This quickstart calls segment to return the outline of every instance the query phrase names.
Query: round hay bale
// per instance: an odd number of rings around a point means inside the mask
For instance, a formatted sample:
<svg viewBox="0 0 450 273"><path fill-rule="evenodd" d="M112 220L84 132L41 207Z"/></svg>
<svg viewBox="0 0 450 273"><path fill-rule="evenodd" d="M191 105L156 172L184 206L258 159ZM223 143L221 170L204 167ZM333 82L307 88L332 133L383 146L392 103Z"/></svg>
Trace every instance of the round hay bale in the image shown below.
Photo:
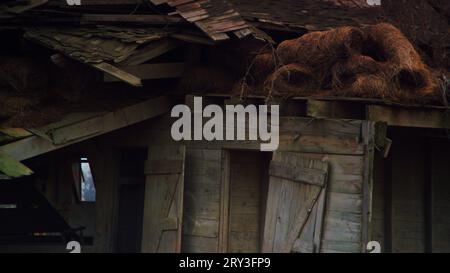
<svg viewBox="0 0 450 273"><path fill-rule="evenodd" d="M268 90L267 93L269 97L280 97L287 98L297 96L305 95L309 95L316 91L320 88L320 84L314 76L310 69L299 64L289 64L283 66L275 71L268 79L265 84L265 90Z"/></svg>
<svg viewBox="0 0 450 273"><path fill-rule="evenodd" d="M352 55L360 51L364 38L364 33L361 29L354 27L342 27L325 31L308 33L294 40L289 40L281 43L277 49L276 54L281 64L297 63L310 70L311 72L319 82L322 89L332 89L332 80L331 69L335 64L346 60Z"/></svg>
<svg viewBox="0 0 450 273"><path fill-rule="evenodd" d="M296 59L297 53L300 47L300 42L301 44L300 38L295 38L297 39L286 40L280 43L277 48L276 51L276 55L282 64L293 63ZM318 38L316 37L323 34L316 32L312 33L304 34L311 36L311 40L313 38Z"/></svg>
<svg viewBox="0 0 450 273"><path fill-rule="evenodd" d="M274 54L270 53L264 53L256 56L253 61L249 71L248 76L245 80L248 84L253 85L257 85L262 83L266 80L269 75L275 71L276 66L276 62L274 56Z"/></svg>
<svg viewBox="0 0 450 273"><path fill-rule="evenodd" d="M294 40L288 40L281 43L276 50L277 56L282 64L286 64L295 62L307 66L314 68L320 68L325 69L333 64L340 59L345 59L352 54L360 51L361 45L364 40L364 33L361 29L354 27L342 27L325 31L315 32L308 33Z"/></svg>
<svg viewBox="0 0 450 273"><path fill-rule="evenodd" d="M379 73L382 68L380 64L372 58L368 56L360 55L352 55L347 61L339 62L331 68L332 74L332 87L335 89L340 89L353 83L356 81L359 74L372 74Z"/></svg>
<svg viewBox="0 0 450 273"><path fill-rule="evenodd" d="M361 74L357 75L354 82L341 89L339 95L344 95L361 97L376 98L383 98L388 97L388 93L390 89L389 84L386 80L384 76L379 74Z"/></svg>
<svg viewBox="0 0 450 273"><path fill-rule="evenodd" d="M397 85L399 89L405 91L409 93L413 96L422 96L430 94L435 92L437 86L436 81L431 73L428 69L424 68L419 68L415 69L402 69L397 72L393 77L393 82Z"/></svg>
<svg viewBox="0 0 450 273"><path fill-rule="evenodd" d="M438 81L437 77L432 74L430 70L423 68L425 69L417 69L413 70L405 69L399 71L393 78L393 82L396 86L397 90L396 94L393 94L393 97L400 100L416 99L435 93L437 89L438 85Z"/></svg>
<svg viewBox="0 0 450 273"><path fill-rule="evenodd" d="M409 92L413 97L428 94L434 92L435 87L433 76L429 69L422 60L421 57L409 40L405 37L403 33L391 24L383 23L367 27L367 40L363 49L363 54L369 55L380 62L385 75L390 75L390 79L397 87L400 91L406 94Z"/></svg>
<svg viewBox="0 0 450 273"><path fill-rule="evenodd" d="M383 23L375 25L369 26L366 28L367 38L363 48L363 52L375 59L379 61L386 62L399 69L408 68L414 68L423 67L423 63L420 56L414 48L414 47L401 31L392 25L387 23Z"/></svg>

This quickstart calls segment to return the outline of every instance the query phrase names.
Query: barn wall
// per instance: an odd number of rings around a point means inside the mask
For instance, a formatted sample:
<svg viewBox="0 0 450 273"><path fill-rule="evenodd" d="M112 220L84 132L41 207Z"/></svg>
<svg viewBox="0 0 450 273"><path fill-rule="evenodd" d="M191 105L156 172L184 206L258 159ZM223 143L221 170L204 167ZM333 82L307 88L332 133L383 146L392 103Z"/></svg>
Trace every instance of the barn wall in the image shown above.
<svg viewBox="0 0 450 273"><path fill-rule="evenodd" d="M386 236L385 232L386 230L386 224L385 220L386 206L387 187L386 185L388 182L386 178L386 163L387 159L384 159L380 153L375 153L374 162L373 194L372 197L372 219L370 229L371 236L371 240L379 242L381 247L381 252L386 252L386 242L385 244Z"/></svg>
<svg viewBox="0 0 450 273"><path fill-rule="evenodd" d="M424 155L418 141L414 139L409 138L396 141L392 149L392 210L392 252L425 252L425 219L424 194L425 184Z"/></svg>
<svg viewBox="0 0 450 273"><path fill-rule="evenodd" d="M392 135L393 145L388 158L384 159L378 156L375 160L373 199L373 216L371 226L371 239L380 242L383 252L414 252L418 253L429 252L450 252L450 188L449 183L450 171L448 163L450 159L450 144L447 139L427 138L419 131L414 131L408 130L393 130Z"/></svg>
<svg viewBox="0 0 450 273"><path fill-rule="evenodd" d="M433 202L432 211L432 251L438 253L442 252L446 253L450 253L450 167L450 142L447 138L440 141L432 141L432 167L431 171L432 175L431 182L432 180L432 198Z"/></svg>
<svg viewBox="0 0 450 273"><path fill-rule="evenodd" d="M371 152L366 148L372 144L363 144L366 137L362 135L362 127L365 122L348 120L312 120L308 118L284 117L280 121L280 146L278 151L297 152L308 156L329 161L331 170L322 242L322 252L360 252L364 243L363 234L364 227L363 206L369 200L364 197L363 188L364 181L369 179L366 161ZM220 201L221 169L225 163L220 159L221 151L230 149L259 151L259 142L220 142L194 141L181 143L187 145L185 187L184 218L182 250L185 252L220 251L220 213L221 199ZM172 123L170 117L164 116L131 128L126 131L116 132L108 137L110 142L116 142L122 145L158 145L174 143L171 139L170 130Z"/></svg>
<svg viewBox="0 0 450 273"><path fill-rule="evenodd" d="M218 252L219 242L219 232L221 189L221 150L187 149L186 154L185 183L184 208L182 252Z"/></svg>

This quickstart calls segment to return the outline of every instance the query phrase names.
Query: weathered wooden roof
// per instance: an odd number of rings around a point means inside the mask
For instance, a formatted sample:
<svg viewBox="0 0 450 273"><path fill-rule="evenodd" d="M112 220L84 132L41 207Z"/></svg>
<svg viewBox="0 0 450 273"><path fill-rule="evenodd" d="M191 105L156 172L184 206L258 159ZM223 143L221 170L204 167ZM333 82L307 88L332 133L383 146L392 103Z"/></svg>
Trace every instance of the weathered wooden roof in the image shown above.
<svg viewBox="0 0 450 273"><path fill-rule="evenodd" d="M296 28L300 27L309 30L321 30L340 26L357 25L357 26L374 23L378 12L380 10L379 6L372 6L368 4L366 0L275 0L259 0L256 5L254 0L229 0L243 17L249 21L288 28Z"/></svg>
<svg viewBox="0 0 450 273"><path fill-rule="evenodd" d="M46 46L73 58L86 63L95 63L106 62L119 63L124 61L134 53L141 47L158 40L169 37L176 31L169 29L147 28L126 28L110 26L96 26L98 27L64 28L50 28L44 27L27 29L25 33L25 38L38 42Z"/></svg>
<svg viewBox="0 0 450 273"><path fill-rule="evenodd" d="M135 86L142 86L139 69L145 69L136 65L142 64L177 47L181 41L198 42L203 42L204 37L200 37L191 32L183 32L173 28L132 28L109 26L92 26L88 27L62 27L64 28L49 27L27 28L24 37L56 51L76 60L87 64L101 71ZM135 67L132 72L126 72L130 66Z"/></svg>
<svg viewBox="0 0 450 273"><path fill-rule="evenodd" d="M211 38L216 41L229 39L228 33L232 32L239 37L244 37L253 33L252 27L242 17L234 8L229 1L225 0L150 0L153 4L158 5L165 3L176 9L176 14L178 14L188 21L193 23L207 34Z"/></svg>
<svg viewBox="0 0 450 273"><path fill-rule="evenodd" d="M20 14L18 22L77 23L88 24L97 23L120 24L125 23L159 25L169 24L192 23L200 29L210 38L215 41L228 40L231 34L241 38L252 34L257 35L261 34L254 27L281 27L290 31L300 28L310 30L320 30L345 25L361 25L374 23L378 8L368 5L366 0L260 0L256 2L252 0L108 0L84 0L82 6L68 6L65 1L47 0L33 0L29 5L18 4L11 6L0 6L0 10L9 12L0 16L9 19L12 13ZM144 2L151 3L157 6L150 8ZM171 11L164 15L170 6Z"/></svg>

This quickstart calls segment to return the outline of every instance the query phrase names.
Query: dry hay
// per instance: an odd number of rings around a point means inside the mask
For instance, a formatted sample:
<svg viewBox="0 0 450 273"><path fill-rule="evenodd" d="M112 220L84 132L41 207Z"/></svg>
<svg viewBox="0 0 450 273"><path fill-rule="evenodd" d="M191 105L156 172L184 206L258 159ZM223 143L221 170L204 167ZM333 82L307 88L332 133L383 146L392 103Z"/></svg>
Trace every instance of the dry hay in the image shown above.
<svg viewBox="0 0 450 273"><path fill-rule="evenodd" d="M410 94L417 97L428 95L433 92L436 86L433 82L430 70L424 63L414 47L404 35L402 32L390 24L384 23L367 27L366 31L368 35L368 40L365 44L372 44L375 50L369 53L374 54L383 65L383 69L388 81L393 81L400 91L411 93Z"/></svg>
<svg viewBox="0 0 450 273"><path fill-rule="evenodd" d="M377 97L384 98L388 97L388 91L390 87L383 74L362 74L356 75L354 80L350 83L345 84L342 88L333 90L333 94L339 96L362 97L370 98Z"/></svg>
<svg viewBox="0 0 450 273"><path fill-rule="evenodd" d="M326 31L309 33L295 39L282 42L276 50L276 60L270 53L262 54L255 59L254 66L251 70L256 84L260 83L262 77L274 69L275 64L275 71L267 76L264 85L266 96L292 97L293 96L330 93L341 96L370 97L398 100L418 100L431 95L436 91L437 81L430 70L424 63L412 44L399 30L390 24L383 23L361 29L354 27L342 27Z"/></svg>
<svg viewBox="0 0 450 273"><path fill-rule="evenodd" d="M266 80L268 76L274 72L276 68L276 64L275 55L272 53L262 53L264 54L257 55L254 59L249 69L248 77L246 79L246 84L258 85L262 83Z"/></svg>
<svg viewBox="0 0 450 273"><path fill-rule="evenodd" d="M281 64L298 63L308 67L312 72L316 74L319 79L325 79L327 72L337 61L346 59L355 52L360 51L362 41L364 40L364 34L361 29L353 27L343 27L325 31L308 33L294 40L288 40L281 43L276 50L276 54Z"/></svg>
<svg viewBox="0 0 450 273"><path fill-rule="evenodd" d="M295 63L291 64L285 65L275 71L267 80L264 85L264 89L266 90L266 94L270 97L283 97L285 98L297 96L304 96L313 94L315 91L319 90L320 84L318 80L314 76L311 70L307 67Z"/></svg>

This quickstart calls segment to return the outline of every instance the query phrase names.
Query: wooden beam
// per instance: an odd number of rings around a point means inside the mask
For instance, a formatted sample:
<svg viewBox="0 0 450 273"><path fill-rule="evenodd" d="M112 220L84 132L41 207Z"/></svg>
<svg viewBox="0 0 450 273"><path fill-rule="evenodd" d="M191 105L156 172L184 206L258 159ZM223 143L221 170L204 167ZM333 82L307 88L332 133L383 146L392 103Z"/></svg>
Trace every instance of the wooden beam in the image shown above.
<svg viewBox="0 0 450 273"><path fill-rule="evenodd" d="M313 169L296 165L291 165L274 161L270 163L269 173L270 175L276 177L291 180L296 182L300 182L319 186L323 187L326 181L327 171L318 169Z"/></svg>
<svg viewBox="0 0 450 273"><path fill-rule="evenodd" d="M370 240L371 236L370 231L370 227L372 220L372 211L373 189L373 172L375 141L375 137L376 131L374 122L366 121L362 124L362 132L363 142L365 147L363 180L362 217L361 250L363 253L367 252L367 245Z"/></svg>
<svg viewBox="0 0 450 273"><path fill-rule="evenodd" d="M18 177L27 176L33 174L33 171L21 163L13 157L5 153L0 152L0 172L4 174L9 177L17 178Z"/></svg>
<svg viewBox="0 0 450 273"><path fill-rule="evenodd" d="M41 6L47 3L49 1L47 0L30 0L28 4L23 5L17 5L10 8L7 8L7 11L11 13L19 14L31 9Z"/></svg>
<svg viewBox="0 0 450 273"><path fill-rule="evenodd" d="M385 122L390 126L410 127L429 128L439 128L450 129L450 114L444 110L432 109L413 109L375 105L368 105L366 109L367 113L367 119L374 121L381 121Z"/></svg>
<svg viewBox="0 0 450 273"><path fill-rule="evenodd" d="M97 5L110 5L108 6L117 5L132 5L141 4L145 1L148 1L146 0L82 0L81 2L82 6ZM60 4L61 7L66 7L68 6L67 3L64 1L65 2ZM70 8L75 9L80 6L73 6Z"/></svg>
<svg viewBox="0 0 450 273"><path fill-rule="evenodd" d="M102 115L90 118L77 123L73 123L59 128L54 128L48 133L52 142L45 138L35 135L23 139L0 147L0 152L7 154L20 161L30 158L55 150L122 128L126 127L162 114L166 113L170 111L171 101L166 97L159 97L112 112L107 113Z"/></svg>
<svg viewBox="0 0 450 273"><path fill-rule="evenodd" d="M126 23L154 25L173 24L178 24L187 22L182 18L173 16L159 15L150 15L148 14L142 15L131 14L133 15L125 14L83 14L79 20L82 23L92 23L96 22L101 23L113 23L117 22Z"/></svg>
<svg viewBox="0 0 450 273"><path fill-rule="evenodd" d="M142 85L141 79L130 73L126 71L120 69L110 64L103 62L98 64L93 64L92 66L103 72L107 74L112 78L123 81L137 87L141 87Z"/></svg>
<svg viewBox="0 0 450 273"><path fill-rule="evenodd" d="M218 251L221 253L228 253L229 237L229 219L230 197L230 151L228 150L222 149L221 162L221 180L220 201L220 205L219 234Z"/></svg>
<svg viewBox="0 0 450 273"><path fill-rule="evenodd" d="M318 118L334 118L357 119L363 119L364 115L364 110L363 105L352 102L336 101L328 101L312 99L307 100L307 115L311 117Z"/></svg>
<svg viewBox="0 0 450 273"><path fill-rule="evenodd" d="M0 128L0 142L11 141L17 139L24 138L32 135L32 133L22 128Z"/></svg>
<svg viewBox="0 0 450 273"><path fill-rule="evenodd" d="M134 66L128 66L122 68L125 72L136 77L138 77L143 80L159 79L168 78L177 78L182 76L184 72L185 66L183 63L162 63L158 64L145 64ZM110 75L106 74L105 73L104 78L104 82L112 82L120 80Z"/></svg>
<svg viewBox="0 0 450 273"><path fill-rule="evenodd" d="M163 39L165 40L156 41L142 48L135 52L128 58L120 64L126 66L133 66L142 64L154 58L174 49L179 45L176 41L169 39Z"/></svg>

